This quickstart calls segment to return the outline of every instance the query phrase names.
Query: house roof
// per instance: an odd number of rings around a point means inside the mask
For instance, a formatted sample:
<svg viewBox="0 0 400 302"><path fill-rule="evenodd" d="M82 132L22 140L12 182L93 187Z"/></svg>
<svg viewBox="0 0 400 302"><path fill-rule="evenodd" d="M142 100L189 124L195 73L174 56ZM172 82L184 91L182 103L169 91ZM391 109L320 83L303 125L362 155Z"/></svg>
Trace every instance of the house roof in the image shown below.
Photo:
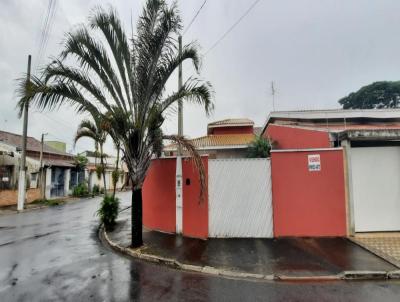
<svg viewBox="0 0 400 302"><path fill-rule="evenodd" d="M248 145L254 140L255 136L254 134L224 134L220 135L209 135L197 138L191 140L191 143L198 149L211 149L224 147L225 148L242 148ZM172 144L165 147L163 151L172 151L176 150L176 144Z"/></svg>
<svg viewBox="0 0 400 302"><path fill-rule="evenodd" d="M400 129L400 123L387 123L382 123L360 124L325 124L327 125L319 124L298 123L292 124L277 124L277 126L286 127L298 128L311 130L315 130L327 132L341 132L345 131L358 130L362 131L364 130L368 131L373 130L396 130Z"/></svg>
<svg viewBox="0 0 400 302"><path fill-rule="evenodd" d="M22 136L20 135L4 131L0 131L0 141L13 146L20 149L22 148ZM32 137L28 136L27 139L27 151L31 151L40 152L41 148L41 142ZM59 155L69 156L73 156L74 155L64 152L60 151L45 144L44 145L44 153Z"/></svg>
<svg viewBox="0 0 400 302"><path fill-rule="evenodd" d="M389 122L400 122L400 109L330 109L326 110L311 110L289 111L276 111L270 113L264 126L262 131L263 133L268 125L278 120L283 121L321 122L326 121L340 121L344 124L353 121L369 120L370 121L380 122L384 121Z"/></svg>
<svg viewBox="0 0 400 302"><path fill-rule="evenodd" d="M210 129L224 127L232 127L249 126L253 126L254 124L255 123L251 120L247 118L228 118L230 119L226 119L213 122L208 124L207 129L208 134L210 131Z"/></svg>
<svg viewBox="0 0 400 302"><path fill-rule="evenodd" d="M74 167L76 166L74 162L71 160L55 159L48 159L44 158L43 161L43 165L46 166L66 167Z"/></svg>

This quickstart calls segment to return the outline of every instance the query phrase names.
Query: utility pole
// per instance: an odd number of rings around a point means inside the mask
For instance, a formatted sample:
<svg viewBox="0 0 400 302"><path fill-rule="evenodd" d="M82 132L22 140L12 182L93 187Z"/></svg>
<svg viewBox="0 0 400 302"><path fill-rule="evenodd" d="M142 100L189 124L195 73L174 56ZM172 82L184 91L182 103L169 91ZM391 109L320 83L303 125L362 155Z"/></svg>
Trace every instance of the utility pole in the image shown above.
<svg viewBox="0 0 400 302"><path fill-rule="evenodd" d="M44 136L48 134L46 133L42 133L41 137L41 141L40 160L40 167L39 172L40 181L41 199L44 199L45 197L45 180L43 168L43 158L44 140Z"/></svg>
<svg viewBox="0 0 400 302"><path fill-rule="evenodd" d="M182 182L183 178L182 173L182 149L180 145L178 145L176 163L176 233L182 233L183 225L182 212L183 214L183 197ZM183 107L182 100L178 100L178 135L183 137ZM178 70L178 91L182 90L182 63L180 63ZM178 36L179 50L179 57L182 53L182 36Z"/></svg>
<svg viewBox="0 0 400 302"><path fill-rule="evenodd" d="M27 134L28 116L29 102L26 102L24 106L23 117L23 126L22 147L21 162L20 166L18 186L18 201L17 210L21 212L24 208L24 204L26 196L26 154ZM31 55L28 55L27 79L26 85L30 85L31 62Z"/></svg>

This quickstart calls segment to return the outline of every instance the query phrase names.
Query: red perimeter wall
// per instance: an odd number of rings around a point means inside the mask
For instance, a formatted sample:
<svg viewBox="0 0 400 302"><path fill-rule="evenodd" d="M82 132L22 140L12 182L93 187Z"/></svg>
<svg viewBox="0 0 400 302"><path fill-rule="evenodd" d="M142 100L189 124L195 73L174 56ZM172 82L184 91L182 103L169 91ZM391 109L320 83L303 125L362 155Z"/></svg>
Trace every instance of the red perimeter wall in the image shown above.
<svg viewBox="0 0 400 302"><path fill-rule="evenodd" d="M272 152L272 182L273 204L274 232L275 237L286 236L346 236L346 220L345 189L343 159L343 150L330 150L328 151L286 152ZM308 171L308 154L320 154L321 162L321 171Z"/></svg>
<svg viewBox="0 0 400 302"><path fill-rule="evenodd" d="M200 190L198 172L194 166L193 162L189 159L184 159L182 164L183 178L183 235L191 237L204 238L208 238L208 192L206 191L204 196L204 200L200 201ZM205 167L206 175L206 184L208 184L208 157L202 157L203 163ZM187 180L190 179L190 183L188 186Z"/></svg>
<svg viewBox="0 0 400 302"><path fill-rule="evenodd" d="M176 158L166 158L153 160L143 186L143 222L144 226L150 229L173 233L176 231L176 201L175 188ZM184 159L182 164L183 176L183 235L191 237L204 238L208 238L208 195L206 191L204 201L199 202L199 198L200 188L199 184L198 173L194 166L192 161L188 159ZM203 156L203 162L206 169L206 175L208 175L208 158ZM185 181L190 178L190 185ZM205 183L208 184L208 178Z"/></svg>
<svg viewBox="0 0 400 302"><path fill-rule="evenodd" d="M264 134L264 136L271 138L275 143L277 149L291 149L314 148L330 148L331 146L328 132L321 131L296 128L293 126L288 126L276 125L271 124L267 128Z"/></svg>
<svg viewBox="0 0 400 302"><path fill-rule="evenodd" d="M163 231L173 233L176 229L176 203L175 188L176 158L170 159L161 159L153 160L144 183L142 192L143 196L143 222L144 226L150 229Z"/></svg>

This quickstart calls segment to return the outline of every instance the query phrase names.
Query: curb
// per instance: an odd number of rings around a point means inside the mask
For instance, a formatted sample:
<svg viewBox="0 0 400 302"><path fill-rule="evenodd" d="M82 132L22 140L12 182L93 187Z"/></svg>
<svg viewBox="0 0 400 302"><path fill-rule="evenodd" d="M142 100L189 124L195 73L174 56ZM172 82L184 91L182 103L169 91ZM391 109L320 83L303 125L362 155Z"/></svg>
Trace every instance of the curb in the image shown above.
<svg viewBox="0 0 400 302"><path fill-rule="evenodd" d="M387 271L345 271L339 274L327 275L296 276L273 274L268 275L242 272L220 269L209 266L200 266L181 263L181 262L175 259L152 255L141 252L141 249L133 250L132 249L123 247L112 241L105 230L103 224L99 228L99 237L105 241L113 250L132 257L154 263L165 265L172 268L192 272L202 273L217 276L238 279L266 281L319 281L336 281L343 280L347 281L362 280L375 280L400 279L400 270L385 272Z"/></svg>

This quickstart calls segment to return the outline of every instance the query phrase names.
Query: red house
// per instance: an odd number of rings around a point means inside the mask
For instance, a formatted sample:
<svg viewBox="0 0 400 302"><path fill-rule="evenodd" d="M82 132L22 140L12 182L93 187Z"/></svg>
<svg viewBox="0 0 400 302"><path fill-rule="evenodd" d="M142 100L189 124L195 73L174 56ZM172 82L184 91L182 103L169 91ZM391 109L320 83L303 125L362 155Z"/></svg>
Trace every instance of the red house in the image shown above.
<svg viewBox="0 0 400 302"><path fill-rule="evenodd" d="M263 135L271 139L274 147L271 154L274 232L274 236L342 236L351 235L357 232L400 231L400 145L400 110L384 109L382 110L332 110L272 112L263 129Z"/></svg>

